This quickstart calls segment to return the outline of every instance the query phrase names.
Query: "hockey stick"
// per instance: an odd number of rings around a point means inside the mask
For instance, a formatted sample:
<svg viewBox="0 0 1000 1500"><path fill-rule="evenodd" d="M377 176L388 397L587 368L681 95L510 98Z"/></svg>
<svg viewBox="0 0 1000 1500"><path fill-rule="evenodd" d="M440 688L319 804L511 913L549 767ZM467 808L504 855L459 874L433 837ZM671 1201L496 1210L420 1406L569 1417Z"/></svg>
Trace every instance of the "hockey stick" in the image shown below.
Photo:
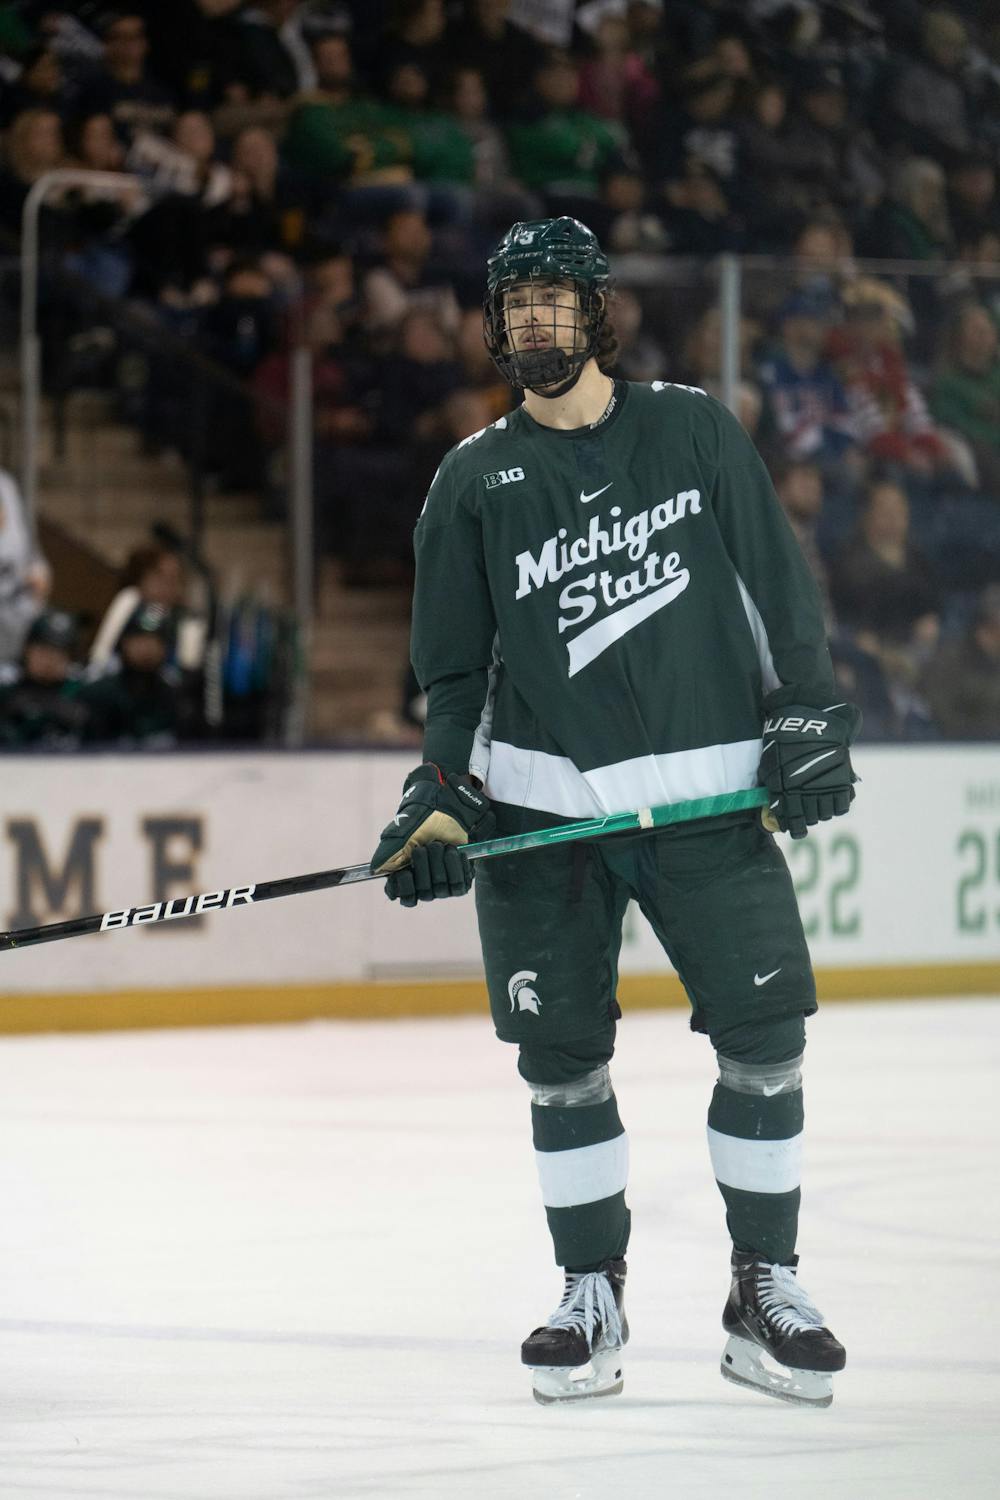
<svg viewBox="0 0 1000 1500"><path fill-rule="evenodd" d="M0 952L98 932L112 932L149 924L178 919L369 880L385 878L371 873L368 863L231 888L14 931L0 932ZM765 806L769 797L764 788L756 788L623 813L516 835L496 838L467 846L468 858L473 861L583 839L603 837L620 832L657 829L674 824Z"/></svg>

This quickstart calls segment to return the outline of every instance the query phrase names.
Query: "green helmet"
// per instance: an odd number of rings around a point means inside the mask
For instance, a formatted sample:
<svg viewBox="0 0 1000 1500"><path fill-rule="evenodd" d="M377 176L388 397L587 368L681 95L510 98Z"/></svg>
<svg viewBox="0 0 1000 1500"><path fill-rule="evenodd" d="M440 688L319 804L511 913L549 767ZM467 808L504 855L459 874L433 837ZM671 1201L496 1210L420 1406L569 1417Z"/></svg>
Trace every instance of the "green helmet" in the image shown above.
<svg viewBox="0 0 1000 1500"><path fill-rule="evenodd" d="M566 216L514 224L487 260L487 290L484 302L484 335L487 349L504 378L515 387L538 389L546 397L565 394L577 381L585 363L595 352L605 316L605 292L610 276L609 263L594 233L577 219ZM505 294L515 286L528 288L532 322L538 325L540 346L518 350L512 346L506 325ZM534 301L535 287L554 282L571 286L576 293L580 314L569 351L557 345L567 343L567 333L558 334L556 309Z"/></svg>

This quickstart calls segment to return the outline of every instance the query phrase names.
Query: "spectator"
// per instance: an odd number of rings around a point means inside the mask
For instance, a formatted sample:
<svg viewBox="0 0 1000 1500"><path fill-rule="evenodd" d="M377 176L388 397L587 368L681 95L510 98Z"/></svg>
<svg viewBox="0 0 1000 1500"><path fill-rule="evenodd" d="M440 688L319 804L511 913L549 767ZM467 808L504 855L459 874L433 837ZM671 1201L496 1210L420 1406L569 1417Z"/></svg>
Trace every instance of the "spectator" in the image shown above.
<svg viewBox="0 0 1000 1500"><path fill-rule="evenodd" d="M29 109L40 109L54 112L65 118L68 111L67 90L59 57L50 47L42 45L36 47L23 58L21 72L15 83L0 92L0 128L6 128L17 115Z"/></svg>
<svg viewBox="0 0 1000 1500"><path fill-rule="evenodd" d="M800 146L797 131L788 119L788 93L786 84L781 79L771 78L760 83L752 95L748 108L739 121L740 151L745 173L760 189L756 199L748 204L748 217L751 224L755 251L777 254L786 248L791 232L791 216L804 212L810 200L803 192L802 180L808 173L814 161L812 150Z"/></svg>
<svg viewBox="0 0 1000 1500"><path fill-rule="evenodd" d="M726 184L716 173L693 157L685 165L681 175L666 184L665 193L667 204L663 215L671 253L678 255L710 256L742 250L744 243L744 222L731 203Z"/></svg>
<svg viewBox="0 0 1000 1500"><path fill-rule="evenodd" d="M463 198L458 189L470 187L474 176L473 140L453 115L430 108L430 79L424 64L411 60L398 61L387 75L387 93L394 125L406 135L412 144L412 163L415 176L423 182L449 186L452 190L447 196L439 190L438 201L446 207L445 219L460 217L461 206L468 202L468 194Z"/></svg>
<svg viewBox="0 0 1000 1500"><path fill-rule="evenodd" d="M991 585L981 594L971 625L960 639L943 641L922 676L921 687L937 727L946 738L961 740L994 740L1000 738L1000 585Z"/></svg>
<svg viewBox="0 0 1000 1500"><path fill-rule="evenodd" d="M77 640L76 622L67 614L57 611L43 611L31 624L24 645L20 670L12 681L0 683L0 748L76 749L86 733L88 714L79 697L80 675L74 668Z"/></svg>
<svg viewBox="0 0 1000 1500"><path fill-rule="evenodd" d="M447 36L449 55L465 66L477 69L484 79L493 117L505 120L520 109L526 100L530 82L543 58L543 49L537 41L508 18L509 0L470 0L465 9L465 17L453 24Z"/></svg>
<svg viewBox="0 0 1000 1500"><path fill-rule="evenodd" d="M256 4L245 8L239 15L230 36L229 52L222 69L222 85L226 98L233 103L272 98L284 99L316 87L315 65L302 25L300 0L256 0Z"/></svg>
<svg viewBox="0 0 1000 1500"><path fill-rule="evenodd" d="M583 200L596 198L603 175L628 147L623 128L578 108L579 74L575 63L566 53L552 53L533 75L533 101L522 119L508 127L507 138L515 174L525 186L544 195L552 213L565 211Z"/></svg>
<svg viewBox="0 0 1000 1500"><path fill-rule="evenodd" d="M510 410L511 400L511 387L500 377L484 343L482 314L479 308L469 308L462 312L456 343L457 355L461 365L463 389L480 395L488 411L487 423L495 420Z"/></svg>
<svg viewBox="0 0 1000 1500"><path fill-rule="evenodd" d="M396 202L405 199L398 186L412 180L412 141L395 127L388 106L358 91L351 48L345 37L329 33L314 40L312 51L318 77L315 90L296 97L284 143L285 159L328 187L331 179L357 188L396 187Z"/></svg>
<svg viewBox="0 0 1000 1500"><path fill-rule="evenodd" d="M663 0L626 0L625 13L629 29L629 48L637 53L653 77L662 78L669 76L673 61L673 42L664 23ZM726 72L725 63L721 63L721 70Z"/></svg>
<svg viewBox="0 0 1000 1500"><path fill-rule="evenodd" d="M143 604L154 605L166 610L171 627L170 650L172 655L181 618L181 607L185 590L185 576L183 563L178 553L172 549L160 546L145 546L132 550L123 569L122 587L109 605L100 623L89 653L88 661L91 668L106 670L115 655L124 627Z"/></svg>
<svg viewBox="0 0 1000 1500"><path fill-rule="evenodd" d="M938 421L944 426L960 434L970 445L977 465L979 484L1000 500L1000 355L997 326L988 310L979 303L970 302L958 311L947 341L945 361L930 390L930 407Z"/></svg>
<svg viewBox="0 0 1000 1500"><path fill-rule="evenodd" d="M428 309L414 308L405 314L399 325L396 350L384 360L380 374L381 408L380 437L395 444L439 444L449 425L443 410L444 403L463 383L462 371L451 340Z"/></svg>
<svg viewBox="0 0 1000 1500"><path fill-rule="evenodd" d="M735 202L741 191L740 135L733 111L737 88L732 78L718 69L713 59L708 58L690 68L679 82L680 108L672 105L661 111L657 126L639 146L651 176L666 184L682 178L692 161L713 174Z"/></svg>
<svg viewBox="0 0 1000 1500"><path fill-rule="evenodd" d="M644 324L643 306L635 292L626 287L617 286L609 306L609 321L618 345L615 361L615 372L626 380L643 382L665 378L668 366L665 350Z"/></svg>
<svg viewBox="0 0 1000 1500"><path fill-rule="evenodd" d="M682 348L683 379L717 398L721 397L722 343L722 319L718 306L710 306L688 332ZM750 434L756 431L762 409L762 395L749 367L745 361L737 389L739 420ZM743 318L740 329L740 348L746 355L757 339L759 329L751 320Z"/></svg>
<svg viewBox="0 0 1000 1500"><path fill-rule="evenodd" d="M514 180L504 134L490 117L488 96L483 75L480 69L462 65L455 69L451 77L447 105L470 141L472 148L476 214L478 221L490 231L490 244L512 222L537 218L542 212L540 201Z"/></svg>
<svg viewBox="0 0 1000 1500"><path fill-rule="evenodd" d="M883 727L890 735L908 738L927 737L929 711L917 685L940 636L941 591L931 563L909 540L909 504L904 490L891 480L877 478L871 481L863 501L857 534L836 556L831 568L831 592L836 617L858 649L877 662L892 706L888 721Z"/></svg>
<svg viewBox="0 0 1000 1500"><path fill-rule="evenodd" d="M486 191L510 191L514 186L511 178L509 158L502 133L489 117L489 101L482 73L478 68L460 66L452 73L447 101L449 110L458 121L472 144L473 160L473 181L477 187Z"/></svg>
<svg viewBox="0 0 1000 1500"><path fill-rule="evenodd" d="M968 302L979 302L989 311L994 320L1000 322L1000 230L987 229L981 232L970 230L968 238L959 240L956 258L936 282L938 307L946 322L954 324L958 314Z"/></svg>
<svg viewBox="0 0 1000 1500"><path fill-rule="evenodd" d="M906 159L896 167L891 180L888 200L875 210L860 234L861 252L873 258L920 260L935 260L948 255L954 242L948 215L944 169L934 160L914 156Z"/></svg>
<svg viewBox="0 0 1000 1500"><path fill-rule="evenodd" d="M408 311L418 307L431 309L441 327L450 333L456 330L459 322L459 309L454 293L446 277L436 272L431 261L432 237L424 214L411 210L403 210L391 214L384 228L382 263L369 272L364 279L363 292L368 332L377 340L392 335Z"/></svg>
<svg viewBox="0 0 1000 1500"><path fill-rule="evenodd" d="M804 81L800 91L798 113L792 129L797 158L793 167L799 201L811 210L819 203L834 203L855 220L875 207L882 198L885 182L880 153L873 137L852 107L843 71L834 63L804 71Z"/></svg>
<svg viewBox="0 0 1000 1500"><path fill-rule="evenodd" d="M28 628L42 609L51 587L51 574L34 541L24 511L19 487L10 473L0 470L0 665L18 662Z"/></svg>
<svg viewBox="0 0 1000 1500"><path fill-rule="evenodd" d="M6 137L4 169L0 174L0 225L16 235L20 234L24 204L32 184L46 173L62 165L64 161L64 147L61 120L55 112L38 109L31 109L21 113L12 123ZM50 203L48 214L55 212Z"/></svg>
<svg viewBox="0 0 1000 1500"><path fill-rule="evenodd" d="M905 491L896 482L878 477L869 483L861 508L857 533L836 556L831 568L831 593L837 618L877 655L887 646L922 652L936 643L940 627L940 592L931 564L911 541L909 505Z"/></svg>
<svg viewBox="0 0 1000 1500"><path fill-rule="evenodd" d="M869 277L859 277L845 288L843 295L846 317L844 324L831 330L825 350L844 386L853 411L858 439L873 459L898 464L912 474L924 476L946 473L953 468L950 449L935 427L923 397L910 375L901 345L903 332L913 332L913 316L904 298L889 285Z"/></svg>
<svg viewBox="0 0 1000 1500"><path fill-rule="evenodd" d="M628 23L624 16L610 13L601 17L595 32L595 55L581 65L579 99L580 106L595 115L624 125L634 140L644 139L653 124L653 115L660 91L656 79L637 52L631 50Z"/></svg>
<svg viewBox="0 0 1000 1500"><path fill-rule="evenodd" d="M242 382L249 382L261 362L277 347L279 331L272 279L257 261L233 261L226 274L220 298L203 313L200 342L205 353ZM235 383L219 383L208 388L209 410L206 426L206 465L224 491L259 491L264 480L264 454L256 422L255 400L248 387L242 392Z"/></svg>
<svg viewBox="0 0 1000 1500"><path fill-rule="evenodd" d="M356 299L353 261L338 251L308 268L305 297L298 319L302 336L313 351L314 428L318 440L326 445L366 443L376 428L372 411L377 380L376 363L358 344L356 336L360 311ZM286 435L285 414L291 391L290 352L286 347L267 356L257 368L254 377L260 426L267 443L273 448L284 442Z"/></svg>
<svg viewBox="0 0 1000 1500"><path fill-rule="evenodd" d="M179 115L172 126L172 142L183 159L183 173L175 188L196 198L204 208L210 209L226 201L232 190L232 172L218 158L215 132L210 117L202 111L188 110Z"/></svg>
<svg viewBox="0 0 1000 1500"><path fill-rule="evenodd" d="M121 172L125 165L125 149L115 129L111 116L106 113L97 113L77 118L74 122L69 139L71 164L86 169L96 171Z"/></svg>
<svg viewBox="0 0 1000 1500"><path fill-rule="evenodd" d="M231 192L223 208L213 214L210 232L214 245L225 245L231 253L263 257L276 250L291 255L302 251L313 210L313 196L298 173L281 161L273 134L261 127L253 126L241 130L234 140L231 154L232 182Z"/></svg>
<svg viewBox="0 0 1000 1500"><path fill-rule="evenodd" d="M954 161L947 173L947 200L949 217L957 242L961 245L979 239L983 234L1000 231L1000 209L997 202L996 164L989 151L979 150L967 153Z"/></svg>
<svg viewBox="0 0 1000 1500"><path fill-rule="evenodd" d="M148 208L148 199L140 187L125 187L123 191L111 191L101 185L86 184L66 191L58 201L65 240L75 247L65 261L69 269L106 296L119 299L129 291L133 273L133 260L127 237L134 220ZM124 167L124 149L107 114L96 114L71 122L68 133L68 165L98 172L121 172Z"/></svg>
<svg viewBox="0 0 1000 1500"><path fill-rule="evenodd" d="M828 334L828 300L802 291L786 301L778 314L779 340L760 362L758 371L767 405L786 458L827 464L850 457L856 442L855 426L843 386L823 354Z"/></svg>
<svg viewBox="0 0 1000 1500"><path fill-rule="evenodd" d="M931 9L924 13L921 31L922 57L901 69L890 97L890 130L892 137L920 155L936 156L945 150L964 151L971 145L967 102L961 79L968 48L966 26L954 12L944 9Z"/></svg>
<svg viewBox="0 0 1000 1500"><path fill-rule="evenodd" d="M664 253L672 243L663 214L650 203L645 180L640 173L617 167L605 175L601 187L600 203L588 209L588 225L610 249L620 254L636 253L641 254Z"/></svg>
<svg viewBox="0 0 1000 1500"><path fill-rule="evenodd" d="M828 570L820 552L817 536L824 500L824 477L818 465L809 461L778 460L769 466L777 496L794 532L818 587L822 601L827 634L833 634L834 619Z"/></svg>
<svg viewBox="0 0 1000 1500"><path fill-rule="evenodd" d="M138 290L148 295L158 295L166 285L189 289L212 271L208 258L219 211L225 209L234 186L231 170L216 159L215 131L208 117L200 111L187 111L177 118L168 141L147 131L138 132L128 157L128 166L148 177L155 202L130 231L138 277Z"/></svg>
<svg viewBox="0 0 1000 1500"><path fill-rule="evenodd" d="M100 113L111 115L116 128L129 144L140 129L166 134L176 114L176 101L170 92L148 74L147 67L149 47L144 19L139 13L125 12L111 15L103 25L104 66L81 90L76 112L84 116Z"/></svg>
<svg viewBox="0 0 1000 1500"><path fill-rule="evenodd" d="M157 604L141 604L129 618L118 641L118 666L112 665L104 675L81 688L79 699L89 715L88 738L95 742L133 745L151 749L170 747L176 743L183 721L179 677L167 664L172 634L170 612Z"/></svg>
<svg viewBox="0 0 1000 1500"><path fill-rule="evenodd" d="M390 75L402 65L413 64L436 89L442 82L450 54L445 42L446 16L444 0L396 0L394 17L384 31L379 50L379 63L385 75Z"/></svg>

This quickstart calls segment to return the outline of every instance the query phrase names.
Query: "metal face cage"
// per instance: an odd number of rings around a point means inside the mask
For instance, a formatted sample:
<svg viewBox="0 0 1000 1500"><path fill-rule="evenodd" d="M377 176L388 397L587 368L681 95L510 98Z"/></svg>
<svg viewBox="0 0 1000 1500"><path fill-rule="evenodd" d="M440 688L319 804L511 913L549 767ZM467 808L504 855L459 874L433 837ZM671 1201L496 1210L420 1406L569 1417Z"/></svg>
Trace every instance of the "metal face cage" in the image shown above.
<svg viewBox="0 0 1000 1500"><path fill-rule="evenodd" d="M550 398L566 393L576 381L586 361L595 353L604 317L604 296L591 282L570 277L554 277L548 267L503 277L488 291L484 301L484 339L489 353L501 374L512 386L530 389Z"/></svg>

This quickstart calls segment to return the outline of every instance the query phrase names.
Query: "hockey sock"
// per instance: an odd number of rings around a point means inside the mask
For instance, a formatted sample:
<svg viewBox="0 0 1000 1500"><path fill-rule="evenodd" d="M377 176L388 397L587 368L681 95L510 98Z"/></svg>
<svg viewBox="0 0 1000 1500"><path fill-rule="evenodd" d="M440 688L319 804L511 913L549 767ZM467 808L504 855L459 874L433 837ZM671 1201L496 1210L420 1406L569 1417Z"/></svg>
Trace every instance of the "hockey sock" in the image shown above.
<svg viewBox="0 0 1000 1500"><path fill-rule="evenodd" d="M606 1064L573 1082L554 1084L531 1083L533 1138L542 1193L557 1265L579 1271L595 1269L606 1259L623 1255L628 1243L630 1218L625 1199L628 1165L628 1142L619 1115Z"/></svg>
<svg viewBox="0 0 1000 1500"><path fill-rule="evenodd" d="M773 1022L768 1026L735 1029L716 1040L720 1073L708 1112L708 1141L714 1173L727 1210L727 1224L736 1249L754 1251L776 1264L790 1261L795 1249L800 1199L800 1170L803 1123L802 1066L805 1028L801 1016L791 1021ZM774 1057L795 1048L793 1055Z"/></svg>

